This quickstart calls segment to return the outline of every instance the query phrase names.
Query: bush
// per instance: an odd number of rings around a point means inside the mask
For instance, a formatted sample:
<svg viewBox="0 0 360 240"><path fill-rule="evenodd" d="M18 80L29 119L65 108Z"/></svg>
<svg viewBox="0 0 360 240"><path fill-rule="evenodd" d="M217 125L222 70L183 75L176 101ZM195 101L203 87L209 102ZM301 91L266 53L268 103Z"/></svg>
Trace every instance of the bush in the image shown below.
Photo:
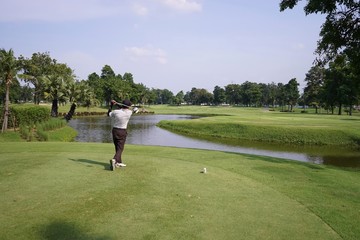
<svg viewBox="0 0 360 240"><path fill-rule="evenodd" d="M50 110L48 107L33 105L32 106L26 105L16 105L10 107L9 111L10 113L8 123L8 128L19 128L19 131L21 138L27 141L32 141L36 139L40 141L47 141L49 138L47 131L61 128L67 125L65 119L50 118ZM3 107L0 107L1 114L3 112ZM3 120L1 119L1 125Z"/></svg>
<svg viewBox="0 0 360 240"><path fill-rule="evenodd" d="M21 126L22 125L29 125L39 123L45 121L47 121L50 117L50 109L46 107L33 105L34 106L27 106L21 105L23 106L14 105L16 106L11 106L9 110L10 112L8 123L8 128L17 128ZM0 108L1 113L3 113L3 108ZM4 119L1 119L1 125L3 120Z"/></svg>

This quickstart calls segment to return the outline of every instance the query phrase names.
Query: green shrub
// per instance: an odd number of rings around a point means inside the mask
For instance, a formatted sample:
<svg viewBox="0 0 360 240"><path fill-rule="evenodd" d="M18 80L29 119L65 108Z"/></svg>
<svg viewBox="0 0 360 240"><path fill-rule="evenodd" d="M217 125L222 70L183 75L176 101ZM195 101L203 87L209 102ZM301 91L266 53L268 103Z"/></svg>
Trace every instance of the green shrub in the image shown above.
<svg viewBox="0 0 360 240"><path fill-rule="evenodd" d="M41 106L27 106L29 105L23 106L24 105L20 106L11 106L10 109L9 122L9 126L7 127L19 127L19 126L24 124L25 125L34 124L49 120L50 116L50 112L49 108Z"/></svg>

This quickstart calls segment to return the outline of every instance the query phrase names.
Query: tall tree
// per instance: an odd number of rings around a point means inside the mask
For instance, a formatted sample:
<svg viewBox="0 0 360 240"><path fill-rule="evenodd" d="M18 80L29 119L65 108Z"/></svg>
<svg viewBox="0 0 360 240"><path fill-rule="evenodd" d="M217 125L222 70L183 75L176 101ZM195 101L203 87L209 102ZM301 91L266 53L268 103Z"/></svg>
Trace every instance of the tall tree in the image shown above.
<svg viewBox="0 0 360 240"><path fill-rule="evenodd" d="M102 70L101 74L101 78L105 79L106 78L111 78L115 77L115 72L113 70L109 65L105 65L102 69L101 72Z"/></svg>
<svg viewBox="0 0 360 240"><path fill-rule="evenodd" d="M277 85L273 82L269 84L268 83L269 99L269 103L273 106L271 107L275 107L276 100L276 96L277 96L279 90Z"/></svg>
<svg viewBox="0 0 360 240"><path fill-rule="evenodd" d="M205 89L200 89L193 87L189 95L191 103L194 105L209 104L213 101L213 95L210 93Z"/></svg>
<svg viewBox="0 0 360 240"><path fill-rule="evenodd" d="M218 86L215 86L213 91L214 103L215 105L219 105L220 104L225 103L226 99L225 89Z"/></svg>
<svg viewBox="0 0 360 240"><path fill-rule="evenodd" d="M134 83L131 92L132 90L132 96L131 94L130 100L134 103L138 103L147 104L149 100L150 96L150 91L144 84L140 83L141 84L136 84Z"/></svg>
<svg viewBox="0 0 360 240"><path fill-rule="evenodd" d="M103 88L104 82L97 73L93 72L95 73L90 74L88 77L87 81L89 85L94 91L95 96L99 101L101 106L103 105L104 101L104 93Z"/></svg>
<svg viewBox="0 0 360 240"><path fill-rule="evenodd" d="M359 95L359 88L355 77L352 70L351 65L347 59L347 56L343 55L339 55L334 61L330 62L329 67L326 71L326 90L331 92L329 93L333 96L335 102L339 108L338 116L342 114L342 109L343 105L348 105L350 110L350 115L351 113L352 107L356 100Z"/></svg>
<svg viewBox="0 0 360 240"><path fill-rule="evenodd" d="M111 100L114 99L115 92L117 88L115 87L116 81L116 77L115 73L112 68L108 65L106 65L102 68L101 73L101 78L103 94L103 100L105 101L106 105L109 105Z"/></svg>
<svg viewBox="0 0 360 240"><path fill-rule="evenodd" d="M256 83L255 83L247 81L242 84L241 85L241 97L242 103L246 106L257 106L260 100L261 96L261 91L259 85Z"/></svg>
<svg viewBox="0 0 360 240"><path fill-rule="evenodd" d="M148 101L149 106L151 104L157 104L157 101L158 97L157 92L153 89L152 89L147 92L148 98L147 103Z"/></svg>
<svg viewBox="0 0 360 240"><path fill-rule="evenodd" d="M10 91L10 87L13 82L16 81L16 77L19 67L18 61L17 60L12 49L8 51L4 50L6 49L1 49L0 52L0 81L3 81L5 84L5 97L3 119L2 132L6 131L7 130L9 111L9 105L10 101L9 97Z"/></svg>
<svg viewBox="0 0 360 240"><path fill-rule="evenodd" d="M174 98L174 103L178 105L182 104L184 101L184 95L183 91L181 91L177 93Z"/></svg>
<svg viewBox="0 0 360 240"><path fill-rule="evenodd" d="M124 73L123 78L123 80L131 84L134 84L133 75L130 73L126 73L128 72Z"/></svg>
<svg viewBox="0 0 360 240"><path fill-rule="evenodd" d="M44 85L42 81L43 78L50 75L54 65L56 64L56 60L51 58L48 52L43 53L34 53L30 59L23 56L18 57L23 71L23 74L18 75L27 82L32 84L34 87L34 103L39 104L41 100L44 88Z"/></svg>
<svg viewBox="0 0 360 240"><path fill-rule="evenodd" d="M239 104L241 101L241 86L238 84L228 84L225 88L226 99L229 104Z"/></svg>
<svg viewBox="0 0 360 240"><path fill-rule="evenodd" d="M281 106L281 111L284 111L284 107L286 103L287 97L287 92L284 84L282 83L278 83L277 86L278 92L277 90L276 99L277 103Z"/></svg>
<svg viewBox="0 0 360 240"><path fill-rule="evenodd" d="M286 97L287 104L290 106L290 111L293 111L293 106L297 104L297 102L300 96L298 88L299 84L296 79L297 78L293 78L285 85Z"/></svg>
<svg viewBox="0 0 360 240"><path fill-rule="evenodd" d="M171 91L167 89L164 89L159 92L161 92L160 96L161 98L161 102L164 104L171 104L173 103L174 95Z"/></svg>
<svg viewBox="0 0 360 240"><path fill-rule="evenodd" d="M316 111L316 113L318 113L318 109L321 104L321 94L320 96L321 89L323 85L324 79L324 70L325 69L320 66L312 66L306 75L305 79L306 85L304 89L304 98L305 104L311 106L315 107Z"/></svg>
<svg viewBox="0 0 360 240"><path fill-rule="evenodd" d="M270 89L269 84L259 83L258 85L261 92L260 97L260 104L263 106L267 106L267 107L271 104L270 95Z"/></svg>
<svg viewBox="0 0 360 240"><path fill-rule="evenodd" d="M150 101L150 90L146 88L143 84L136 84L133 79L133 75L130 73L126 73L122 76L119 74L116 75L112 68L108 65L106 65L102 68L100 77L96 72L89 75L87 81L90 87L95 90L95 95L101 105L105 104L106 105L110 104L111 99L116 99L120 100L125 99L129 99L133 102L145 102Z"/></svg>

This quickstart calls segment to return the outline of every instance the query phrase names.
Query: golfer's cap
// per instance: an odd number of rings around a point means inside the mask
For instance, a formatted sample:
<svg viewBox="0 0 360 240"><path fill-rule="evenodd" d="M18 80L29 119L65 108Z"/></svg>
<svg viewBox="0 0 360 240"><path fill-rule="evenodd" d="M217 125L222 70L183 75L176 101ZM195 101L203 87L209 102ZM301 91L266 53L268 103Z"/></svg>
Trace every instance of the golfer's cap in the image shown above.
<svg viewBox="0 0 360 240"><path fill-rule="evenodd" d="M122 102L124 105L131 106L132 104L130 100L127 99Z"/></svg>

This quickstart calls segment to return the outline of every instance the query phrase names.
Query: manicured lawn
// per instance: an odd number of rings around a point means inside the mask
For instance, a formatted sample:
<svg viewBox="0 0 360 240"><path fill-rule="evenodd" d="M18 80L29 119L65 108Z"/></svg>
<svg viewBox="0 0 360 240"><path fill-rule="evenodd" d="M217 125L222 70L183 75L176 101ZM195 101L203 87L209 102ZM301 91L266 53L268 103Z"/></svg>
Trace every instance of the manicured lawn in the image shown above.
<svg viewBox="0 0 360 240"><path fill-rule="evenodd" d="M355 114L354 116L342 115L314 114L303 114L299 112L291 113L285 113L277 111L269 111L263 108L253 108L193 106L169 107L156 106L149 108L157 113L171 113L200 115L209 114L216 114L218 115L191 120L190 124L188 120L168 121L163 121L158 124L161 127L178 133L198 136L235 139L253 141L283 143L288 143L298 145L322 145L343 146L355 148L360 148L360 116Z"/></svg>
<svg viewBox="0 0 360 240"><path fill-rule="evenodd" d="M100 143L20 142L0 142L0 233L1 239L202 239L360 239L360 175L358 170L349 170L317 165L280 160L273 158L203 150L127 145L123 156L128 167L112 172L108 170L108 161L113 154L113 145ZM205 174L199 172L205 167L209 171Z"/></svg>

